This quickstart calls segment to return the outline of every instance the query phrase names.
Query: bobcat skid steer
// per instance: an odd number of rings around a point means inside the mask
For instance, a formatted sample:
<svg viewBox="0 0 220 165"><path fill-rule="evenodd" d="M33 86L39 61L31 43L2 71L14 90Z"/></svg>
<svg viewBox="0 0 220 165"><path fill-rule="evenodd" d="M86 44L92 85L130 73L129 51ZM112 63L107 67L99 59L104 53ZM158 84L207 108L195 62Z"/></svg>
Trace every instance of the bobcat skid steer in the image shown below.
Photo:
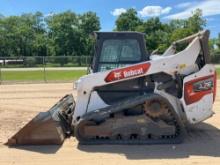
<svg viewBox="0 0 220 165"><path fill-rule="evenodd" d="M16 134L8 140L7 145L32 144L38 145L45 144L62 144L65 138L72 136L76 137L80 144L158 144L179 143L183 141L185 127L190 124L195 124L205 120L213 115L212 106L215 99L216 91L216 74L214 66L209 63L208 41L209 31L203 31L196 34L175 42L161 55L149 55L146 51L145 47L144 34L133 32L97 32L95 50L92 63L88 75L81 77L75 84L77 95L76 102L70 94L61 99L58 103L47 112L42 112L38 115Z"/></svg>

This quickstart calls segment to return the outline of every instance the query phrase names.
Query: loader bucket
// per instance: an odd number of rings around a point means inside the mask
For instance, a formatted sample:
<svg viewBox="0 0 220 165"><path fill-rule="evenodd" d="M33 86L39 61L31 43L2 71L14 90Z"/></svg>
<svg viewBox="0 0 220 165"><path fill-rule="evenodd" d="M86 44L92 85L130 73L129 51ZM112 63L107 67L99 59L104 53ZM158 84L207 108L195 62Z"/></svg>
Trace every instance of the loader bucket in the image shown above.
<svg viewBox="0 0 220 165"><path fill-rule="evenodd" d="M64 97L48 111L46 112L41 112L28 123L19 131L13 136L10 138L6 144L10 146L15 145L52 145L56 144L57 145L61 145L70 131L71 123L70 119L72 115L74 109L75 103L72 95L67 95ZM67 117L63 116L64 112L68 115L70 116L69 120Z"/></svg>

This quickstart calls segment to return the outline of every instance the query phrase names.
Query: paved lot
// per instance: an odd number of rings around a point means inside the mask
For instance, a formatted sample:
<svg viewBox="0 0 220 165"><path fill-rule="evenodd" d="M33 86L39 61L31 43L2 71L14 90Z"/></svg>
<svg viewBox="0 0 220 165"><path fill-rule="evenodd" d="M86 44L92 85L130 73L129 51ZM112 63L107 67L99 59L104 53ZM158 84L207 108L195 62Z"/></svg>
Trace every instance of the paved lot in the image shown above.
<svg viewBox="0 0 220 165"><path fill-rule="evenodd" d="M211 164L209 165L220 164L220 95L217 96L216 102L214 106L215 116L205 122L198 125L190 132L185 141L185 143L178 145L145 145L123 146L119 145L83 146L78 146L77 141L73 138L66 140L62 147L56 146L23 146L16 148L9 148L3 145L4 142L24 125L40 111L45 111L55 103L60 98L64 95L72 91L72 83L66 83L64 84L40 84L18 85L1 85L0 88L0 165L7 165L11 164L20 165L61 165L69 164L74 165L104 165L108 164L113 165L120 164L120 165L124 164L128 165L133 164L137 165L141 164L164 165L173 164L177 165L200 164ZM220 82L218 82L218 94L220 93Z"/></svg>

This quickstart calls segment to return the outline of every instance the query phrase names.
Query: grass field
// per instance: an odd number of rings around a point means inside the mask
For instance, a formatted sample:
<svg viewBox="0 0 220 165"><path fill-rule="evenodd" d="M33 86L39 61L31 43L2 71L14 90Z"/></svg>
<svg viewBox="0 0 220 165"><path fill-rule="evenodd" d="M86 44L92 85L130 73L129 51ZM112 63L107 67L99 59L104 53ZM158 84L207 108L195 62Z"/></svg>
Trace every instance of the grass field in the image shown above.
<svg viewBox="0 0 220 165"><path fill-rule="evenodd" d="M82 76L86 74L86 70L49 70L45 72L45 74L44 76L44 72L39 70L40 71L2 71L1 76L1 80L2 82L7 81L5 82L12 81L45 81L43 80L50 81L66 81L75 80ZM220 68L217 68L218 80L220 77Z"/></svg>
<svg viewBox="0 0 220 165"><path fill-rule="evenodd" d="M219 80L220 78L220 68L217 68L216 70L217 72L217 76Z"/></svg>
<svg viewBox="0 0 220 165"><path fill-rule="evenodd" d="M45 76L44 73L44 71L40 71L40 70L38 71L2 71L2 73L1 77L2 81L44 81L45 79L48 81L62 81L75 80L82 76L86 74L86 70L50 70L45 72Z"/></svg>

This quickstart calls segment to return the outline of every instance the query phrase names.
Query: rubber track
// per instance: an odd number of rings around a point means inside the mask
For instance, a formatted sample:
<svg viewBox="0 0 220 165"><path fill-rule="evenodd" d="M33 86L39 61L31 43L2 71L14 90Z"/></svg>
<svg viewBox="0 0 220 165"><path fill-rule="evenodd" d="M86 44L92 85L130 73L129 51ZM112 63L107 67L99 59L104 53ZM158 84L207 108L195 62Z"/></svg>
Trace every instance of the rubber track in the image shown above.
<svg viewBox="0 0 220 165"><path fill-rule="evenodd" d="M183 124L178 116L170 103L164 98L159 95L155 94L148 94L140 96L139 96L127 99L123 101L121 101L113 105L94 111L86 113L78 122L75 127L75 129L74 133L80 144L90 145L105 144L133 144L137 145L142 144L177 144L182 142L183 140L185 131L184 130ZM173 138L150 139L144 140L138 140L134 139L130 140L124 140L100 139L94 139L86 140L82 139L78 133L79 126L82 122L91 121L91 120L96 121L100 121L104 120L108 118L110 114L119 112L124 110L125 109L139 105L145 102L145 101L158 98L158 97L166 102L172 112L180 131L177 137Z"/></svg>

